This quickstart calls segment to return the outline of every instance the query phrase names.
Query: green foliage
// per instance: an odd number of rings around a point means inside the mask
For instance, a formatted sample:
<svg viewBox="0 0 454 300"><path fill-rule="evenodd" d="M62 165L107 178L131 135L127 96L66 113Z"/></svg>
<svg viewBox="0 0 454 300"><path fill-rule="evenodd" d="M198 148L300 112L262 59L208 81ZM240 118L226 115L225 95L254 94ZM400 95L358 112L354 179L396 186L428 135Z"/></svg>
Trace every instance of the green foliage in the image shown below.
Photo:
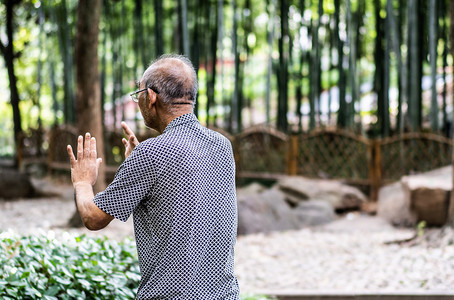
<svg viewBox="0 0 454 300"><path fill-rule="evenodd" d="M0 298L5 300L12 299L44 299L48 300L59 299L134 299L140 279L140 274L135 241L128 239L120 243L106 238L91 238L84 236L73 236L67 235L57 240L52 234L35 236L19 237L6 233L0 233ZM264 295L242 295L241 300L270 300L275 299Z"/></svg>
<svg viewBox="0 0 454 300"><path fill-rule="evenodd" d="M423 221L418 222L417 226L416 224L417 233L418 237L419 237L423 236L427 225L426 221L423 220Z"/></svg>
<svg viewBox="0 0 454 300"><path fill-rule="evenodd" d="M140 278L135 246L134 242L129 240L120 243L106 238L95 239L84 236L74 237L68 237L62 242L46 236L33 236L18 238L3 235L0 238L1 251L0 260L0 298L5 299L105 299L134 299Z"/></svg>
<svg viewBox="0 0 454 300"><path fill-rule="evenodd" d="M245 295L240 298L243 300L273 300L277 298L267 296L265 295Z"/></svg>

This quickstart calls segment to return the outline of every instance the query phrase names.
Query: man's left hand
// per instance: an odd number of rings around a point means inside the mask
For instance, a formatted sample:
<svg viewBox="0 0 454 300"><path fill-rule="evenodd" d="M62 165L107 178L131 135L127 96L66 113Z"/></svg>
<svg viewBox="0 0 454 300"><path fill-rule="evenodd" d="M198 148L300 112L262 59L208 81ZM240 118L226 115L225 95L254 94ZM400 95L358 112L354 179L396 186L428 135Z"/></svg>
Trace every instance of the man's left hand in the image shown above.
<svg viewBox="0 0 454 300"><path fill-rule="evenodd" d="M102 160L101 158L97 158L96 143L96 139L87 132L85 136L85 143L83 137L81 136L78 137L77 153L77 158L75 157L71 146L69 144L67 147L67 151L70 159L71 169L71 178L74 186L79 183L88 183L93 186L96 182L98 175L98 170Z"/></svg>

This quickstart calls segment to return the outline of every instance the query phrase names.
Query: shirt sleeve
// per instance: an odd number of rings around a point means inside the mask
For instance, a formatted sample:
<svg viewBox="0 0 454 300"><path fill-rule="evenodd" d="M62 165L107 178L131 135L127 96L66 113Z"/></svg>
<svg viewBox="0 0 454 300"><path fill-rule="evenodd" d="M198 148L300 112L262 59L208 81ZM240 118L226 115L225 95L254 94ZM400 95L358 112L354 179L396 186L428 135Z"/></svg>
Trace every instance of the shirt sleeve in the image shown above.
<svg viewBox="0 0 454 300"><path fill-rule="evenodd" d="M103 192L99 192L94 198L94 202L101 210L122 221L126 222L129 217L140 203L144 200L149 198L151 194L151 189L154 185L156 176L154 171L153 162L148 152L139 144L118 169L113 181Z"/></svg>

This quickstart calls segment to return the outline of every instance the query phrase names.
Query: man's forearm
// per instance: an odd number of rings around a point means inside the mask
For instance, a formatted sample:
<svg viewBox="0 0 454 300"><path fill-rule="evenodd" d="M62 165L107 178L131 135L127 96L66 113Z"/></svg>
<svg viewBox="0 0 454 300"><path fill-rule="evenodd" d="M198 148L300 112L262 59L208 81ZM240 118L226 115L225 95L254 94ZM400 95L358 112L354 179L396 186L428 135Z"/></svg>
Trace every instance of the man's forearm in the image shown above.
<svg viewBox="0 0 454 300"><path fill-rule="evenodd" d="M74 195L77 209L82 220L84 224L88 227L87 225L90 221L90 213L89 206L88 202L93 202L94 195L92 185L89 183L81 182L83 183L74 183Z"/></svg>
<svg viewBox="0 0 454 300"><path fill-rule="evenodd" d="M75 200L78 211L83 222L86 227L91 230L98 230L103 228L109 224L112 219L113 218L109 216L95 205L93 200L94 196L93 189L91 184L87 182L83 182L74 184L75 196Z"/></svg>

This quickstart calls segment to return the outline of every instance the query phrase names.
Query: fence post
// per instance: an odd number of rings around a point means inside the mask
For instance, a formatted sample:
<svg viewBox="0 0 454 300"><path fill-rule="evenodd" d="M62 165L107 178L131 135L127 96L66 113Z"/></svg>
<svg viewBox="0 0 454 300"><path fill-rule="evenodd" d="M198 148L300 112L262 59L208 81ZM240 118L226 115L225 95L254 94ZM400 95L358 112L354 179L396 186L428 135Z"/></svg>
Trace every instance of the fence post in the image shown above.
<svg viewBox="0 0 454 300"><path fill-rule="evenodd" d="M287 150L287 175L297 175L297 166L298 146L298 136L296 135L290 135Z"/></svg>
<svg viewBox="0 0 454 300"><path fill-rule="evenodd" d="M232 138L232 145L235 163L236 175L237 179L239 175L241 173L240 164L241 156L240 158L239 140L238 135L237 135Z"/></svg>
<svg viewBox="0 0 454 300"><path fill-rule="evenodd" d="M378 201L378 195L379 189L381 185L381 156L380 139L373 139L369 147L369 155L370 159L369 172L370 187L371 187L370 193L370 197L372 201Z"/></svg>

